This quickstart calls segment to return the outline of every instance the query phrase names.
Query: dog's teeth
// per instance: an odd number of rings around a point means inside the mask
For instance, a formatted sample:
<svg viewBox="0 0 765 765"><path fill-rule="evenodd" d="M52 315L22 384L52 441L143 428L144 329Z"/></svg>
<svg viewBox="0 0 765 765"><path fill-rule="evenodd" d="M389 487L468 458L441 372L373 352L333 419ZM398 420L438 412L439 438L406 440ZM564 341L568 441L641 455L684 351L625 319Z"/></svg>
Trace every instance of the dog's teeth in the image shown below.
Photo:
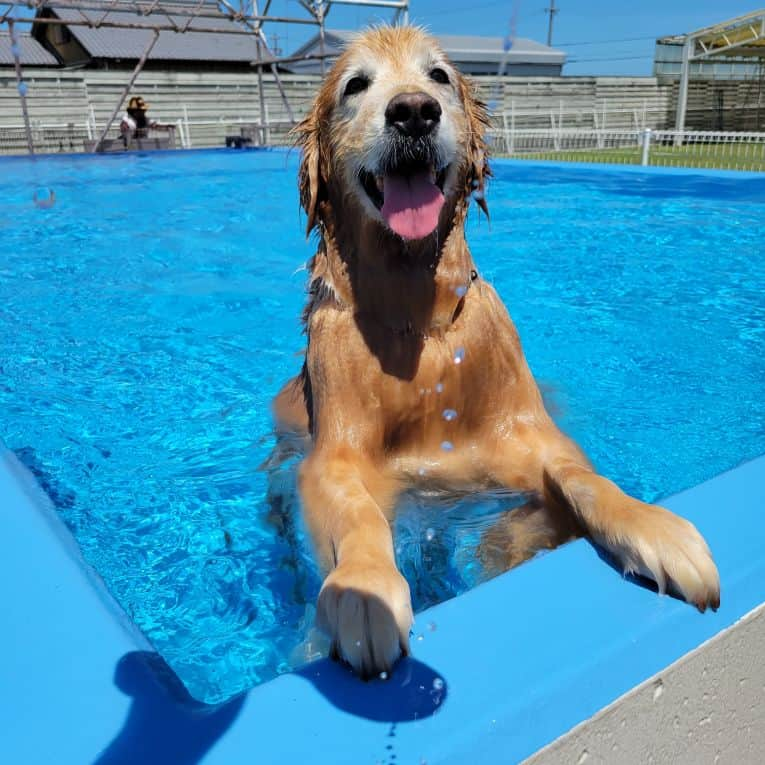
<svg viewBox="0 0 765 765"><path fill-rule="evenodd" d="M375 176L375 181L378 189L382 194L384 191L384 177L382 176Z"/></svg>

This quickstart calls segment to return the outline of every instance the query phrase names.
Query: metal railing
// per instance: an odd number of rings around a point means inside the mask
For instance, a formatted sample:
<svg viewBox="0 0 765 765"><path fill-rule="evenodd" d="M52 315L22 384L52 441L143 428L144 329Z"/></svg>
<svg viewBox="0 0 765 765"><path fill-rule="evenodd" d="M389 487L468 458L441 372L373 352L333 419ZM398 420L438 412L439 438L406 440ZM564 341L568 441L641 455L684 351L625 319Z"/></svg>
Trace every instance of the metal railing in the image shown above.
<svg viewBox="0 0 765 765"><path fill-rule="evenodd" d="M639 130L586 130L565 128L542 130L507 130L491 129L489 137L494 156L507 156L522 159L532 159L642 165L673 167L704 167L722 169L765 171L765 133L715 132L711 131Z"/></svg>
<svg viewBox="0 0 765 765"><path fill-rule="evenodd" d="M504 129L490 128L489 137L492 155L531 159L679 167L697 167L765 171L765 132L743 132L685 131L641 129L591 129L565 128L543 129ZM178 119L175 124L175 146L179 148L221 147L227 144L237 146L275 146L292 144L290 131L294 123L287 120L260 121L225 117L217 119L200 120ZM92 115L85 122L61 124L31 123L35 150L42 153L82 152L98 135L98 128ZM27 150L24 125L0 125L0 154L24 154ZM117 139L119 132L113 128L108 137Z"/></svg>
<svg viewBox="0 0 765 765"><path fill-rule="evenodd" d="M294 123L288 120L270 120L264 123L251 119L225 117L217 119L199 120L179 119L174 122L175 148L205 148L226 146L228 138L238 137L237 145L252 146L272 146L289 145L292 141L289 135ZM103 125L96 125L95 116L91 115L82 123L52 124L33 122L31 127L33 144L37 153L73 153L85 151L99 135ZM6 125L0 124L0 154L24 154L28 152L25 128L22 124ZM112 127L105 138L111 142L120 138L118 127ZM158 132L157 137L164 135Z"/></svg>

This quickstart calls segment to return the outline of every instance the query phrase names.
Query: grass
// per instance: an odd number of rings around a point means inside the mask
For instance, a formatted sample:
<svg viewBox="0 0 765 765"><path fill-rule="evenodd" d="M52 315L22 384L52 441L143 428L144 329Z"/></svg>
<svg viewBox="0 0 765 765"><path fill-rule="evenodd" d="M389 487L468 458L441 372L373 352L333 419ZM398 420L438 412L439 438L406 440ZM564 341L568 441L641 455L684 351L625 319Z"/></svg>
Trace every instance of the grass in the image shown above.
<svg viewBox="0 0 765 765"><path fill-rule="evenodd" d="M661 145L651 147L649 165L654 166L689 167L757 171L765 171L765 144L688 144L684 146ZM517 159L534 159L596 163L640 164L642 151L640 147L620 147L622 148L582 149L536 152L511 155Z"/></svg>

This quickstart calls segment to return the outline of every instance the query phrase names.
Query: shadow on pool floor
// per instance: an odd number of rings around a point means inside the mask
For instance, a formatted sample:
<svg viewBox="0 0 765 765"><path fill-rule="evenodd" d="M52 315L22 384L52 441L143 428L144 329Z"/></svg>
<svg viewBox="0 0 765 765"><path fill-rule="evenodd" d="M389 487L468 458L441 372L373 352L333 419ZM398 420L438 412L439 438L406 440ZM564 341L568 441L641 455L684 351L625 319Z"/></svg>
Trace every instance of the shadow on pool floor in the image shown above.
<svg viewBox="0 0 765 765"><path fill-rule="evenodd" d="M242 708L246 695L242 694L222 705L210 706L194 700L171 669L158 654L147 651L135 651L123 655L117 664L114 681L118 688L133 699L127 718L121 730L95 761L94 765L192 765L199 762L235 720Z"/></svg>
<svg viewBox="0 0 765 765"><path fill-rule="evenodd" d="M133 651L122 656L116 667L114 681L116 686L133 700L123 727L92 764L100 765L194 765L200 762L217 741L233 724L244 705L246 694L242 694L221 705L211 706L195 701L160 655L149 651ZM347 713L374 721L394 724L424 719L434 714L447 697L447 684L432 668L412 658L405 658L398 663L387 680L360 681L347 667L327 659L318 660L293 673L310 682L329 703Z"/></svg>

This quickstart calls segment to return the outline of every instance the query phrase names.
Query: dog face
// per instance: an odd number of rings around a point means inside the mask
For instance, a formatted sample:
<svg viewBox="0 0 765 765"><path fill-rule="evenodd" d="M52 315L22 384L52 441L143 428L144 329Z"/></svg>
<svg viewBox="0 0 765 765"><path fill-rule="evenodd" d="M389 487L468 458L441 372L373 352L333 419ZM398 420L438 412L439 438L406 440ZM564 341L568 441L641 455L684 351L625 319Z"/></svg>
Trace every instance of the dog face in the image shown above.
<svg viewBox="0 0 765 765"><path fill-rule="evenodd" d="M322 204L343 204L352 206L367 220L391 231L406 240L420 240L436 232L443 208L452 209L454 203L472 191L482 203L483 182L487 172L483 133L487 120L485 108L474 96L471 88L432 38L413 27L381 27L364 33L349 46L333 68L318 95L310 114L297 129L303 152L301 172L301 200L309 216L308 229L322 216Z"/></svg>

